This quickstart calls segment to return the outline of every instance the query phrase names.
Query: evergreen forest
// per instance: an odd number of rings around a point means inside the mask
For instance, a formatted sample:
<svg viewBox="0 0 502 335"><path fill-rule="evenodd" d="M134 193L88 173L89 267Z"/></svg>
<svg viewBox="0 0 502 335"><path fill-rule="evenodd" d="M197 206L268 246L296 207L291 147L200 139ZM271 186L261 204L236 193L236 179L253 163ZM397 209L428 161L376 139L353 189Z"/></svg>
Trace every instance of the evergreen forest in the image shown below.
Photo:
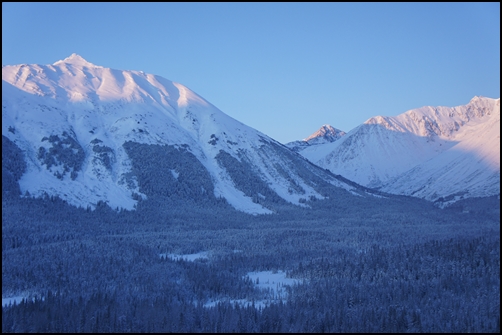
<svg viewBox="0 0 502 335"><path fill-rule="evenodd" d="M223 199L212 196L212 186L207 176L197 172L197 165L188 154L181 157L193 170L178 169L177 181L186 179L186 184L176 184L173 180L157 183L164 178L174 178L171 171L181 159L175 149L169 149L170 163L159 170L132 164L139 187L149 198L141 200L133 211L111 208L102 201L95 209L74 207L54 195L37 198L21 193L17 182L25 166L18 149L3 141L2 146L2 298L21 297L2 306L2 332L373 332L500 332L500 197L464 200L442 210L428 202L408 197L357 197L343 190L326 190L326 200L306 199L304 208L268 197L275 214L252 215L236 211ZM270 289L264 289L248 276L252 272L284 273L296 283L286 286L279 297ZM264 185L253 184L260 189L247 186L248 195L264 194ZM208 256L192 260L168 256L202 253ZM219 160L230 169L238 164L222 153ZM128 144L129 156L135 157L134 144Z"/></svg>

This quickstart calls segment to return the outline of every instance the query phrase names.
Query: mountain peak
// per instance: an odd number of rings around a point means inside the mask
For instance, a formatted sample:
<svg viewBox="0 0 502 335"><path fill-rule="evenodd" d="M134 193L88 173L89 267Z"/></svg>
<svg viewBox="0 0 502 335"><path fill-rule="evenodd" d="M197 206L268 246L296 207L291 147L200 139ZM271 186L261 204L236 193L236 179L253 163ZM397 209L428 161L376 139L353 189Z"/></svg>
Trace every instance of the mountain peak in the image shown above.
<svg viewBox="0 0 502 335"><path fill-rule="evenodd" d="M73 53L68 57L62 60L57 61L52 65L58 65L64 63L74 65L98 68L102 66L99 66L95 65L91 63L86 60L81 56L75 53Z"/></svg>
<svg viewBox="0 0 502 335"><path fill-rule="evenodd" d="M328 142L332 142L338 139L342 136L345 135L345 132L335 128L328 124L324 124L320 129L305 139L303 140L307 142L314 139L321 138L322 138L328 141Z"/></svg>
<svg viewBox="0 0 502 335"><path fill-rule="evenodd" d="M76 53L51 65L30 64L2 67L3 89L8 89L8 94L2 94L2 135L22 150L26 150L26 169L17 180L21 194L59 196L69 204L76 206L96 208L101 200L113 208L134 209L139 199L150 199L182 205L185 198L205 204L219 203L218 198L225 198L227 203L221 201L222 209L232 205L237 210L253 214L272 213L287 203L304 207L307 198L325 199L326 187L337 187L349 190L355 188L291 153L269 137L227 115L185 86L155 75L136 71L117 70L93 65Z"/></svg>
<svg viewBox="0 0 502 335"><path fill-rule="evenodd" d="M474 96L470 101L470 103L478 101L482 99L484 97L480 96Z"/></svg>

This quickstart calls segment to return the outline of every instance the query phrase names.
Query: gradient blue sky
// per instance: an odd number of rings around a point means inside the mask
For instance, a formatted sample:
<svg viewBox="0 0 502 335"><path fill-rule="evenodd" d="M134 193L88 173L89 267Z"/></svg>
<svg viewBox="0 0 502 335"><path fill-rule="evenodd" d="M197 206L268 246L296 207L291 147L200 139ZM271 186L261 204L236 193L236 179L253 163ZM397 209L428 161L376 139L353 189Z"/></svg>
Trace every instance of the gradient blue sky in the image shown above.
<svg viewBox="0 0 502 335"><path fill-rule="evenodd" d="M187 86L227 114L283 143L307 137L325 123L347 132L375 115L395 116L413 108L425 106L456 106L466 104L475 95L500 98L500 3L205 3L2 3L2 65L27 64L51 64L76 52L93 64L124 70L138 70L159 75Z"/></svg>

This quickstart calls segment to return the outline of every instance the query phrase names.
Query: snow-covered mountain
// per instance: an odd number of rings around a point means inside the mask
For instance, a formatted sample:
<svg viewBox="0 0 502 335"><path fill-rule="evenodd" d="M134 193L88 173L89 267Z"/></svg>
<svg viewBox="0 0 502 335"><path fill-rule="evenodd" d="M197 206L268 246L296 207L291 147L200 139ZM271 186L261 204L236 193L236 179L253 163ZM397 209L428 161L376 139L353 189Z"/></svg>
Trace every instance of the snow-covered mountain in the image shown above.
<svg viewBox="0 0 502 335"><path fill-rule="evenodd" d="M253 213L270 213L274 204L283 202L304 206L308 199L326 197L323 191L327 186L359 192L356 187L314 165L276 141L230 117L186 87L159 76L137 71L124 71L97 66L74 54L51 65L23 65L2 66L2 142L11 154L6 161L18 156L16 146L22 153L26 167L18 180L22 195L39 196L58 196L73 205L94 208L101 200L114 208L133 209L138 200L156 196L188 198L206 198L213 202L222 197L238 210ZM14 169L6 169L6 174L15 175ZM4 150L1 157L4 164Z"/></svg>
<svg viewBox="0 0 502 335"><path fill-rule="evenodd" d="M297 152L302 150L309 146L322 144L329 143L333 142L339 139L346 134L344 131L335 128L330 125L324 125L318 130L308 137L302 140L291 142L284 144L289 148Z"/></svg>
<svg viewBox="0 0 502 335"><path fill-rule="evenodd" d="M424 107L408 111L395 117L387 117L379 116L371 118L345 135L338 141L315 146L307 146L298 152L317 165L368 187L377 188L389 193L417 196L432 201L439 201L444 204L463 198L488 196L500 194L500 99L481 97L474 97L467 105L452 107Z"/></svg>

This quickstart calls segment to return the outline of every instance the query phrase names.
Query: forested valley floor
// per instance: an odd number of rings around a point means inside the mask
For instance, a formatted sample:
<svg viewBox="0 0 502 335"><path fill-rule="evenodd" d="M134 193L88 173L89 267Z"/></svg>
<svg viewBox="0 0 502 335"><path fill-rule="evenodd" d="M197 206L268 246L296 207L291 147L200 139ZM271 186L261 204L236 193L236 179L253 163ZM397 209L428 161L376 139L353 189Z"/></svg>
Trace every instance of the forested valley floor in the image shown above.
<svg viewBox="0 0 502 335"><path fill-rule="evenodd" d="M69 206L57 198L40 199L5 197L2 201L2 298L23 297L19 302L2 307L2 332L500 332L500 205L496 197L471 204L469 212L460 206L440 210L425 202L398 200L391 202L380 200L360 204L337 201L311 201L308 208L289 209L277 214L252 216L232 210L223 205L168 204L169 211L159 211L155 202L142 204L137 211L115 211L103 204L94 211ZM295 285L285 286L283 297L271 299L271 290L262 290L247 274L254 271L286 272L286 277L296 279ZM192 260L164 257L169 254L193 254L205 252L208 257Z"/></svg>

